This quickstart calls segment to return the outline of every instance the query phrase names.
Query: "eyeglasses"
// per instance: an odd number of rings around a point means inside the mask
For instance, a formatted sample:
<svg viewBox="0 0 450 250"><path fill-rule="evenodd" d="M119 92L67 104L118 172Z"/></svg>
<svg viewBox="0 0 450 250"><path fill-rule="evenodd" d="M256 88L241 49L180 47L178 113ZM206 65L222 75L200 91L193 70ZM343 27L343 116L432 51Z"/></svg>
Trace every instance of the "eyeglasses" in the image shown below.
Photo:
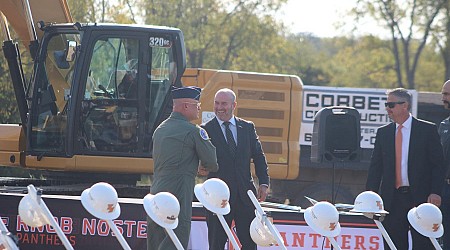
<svg viewBox="0 0 450 250"><path fill-rule="evenodd" d="M196 103L190 102L184 102L184 104L187 104L196 105L198 109L201 105L201 102Z"/></svg>
<svg viewBox="0 0 450 250"><path fill-rule="evenodd" d="M396 104L403 104L406 102L404 101L400 102L385 102L385 107L392 108L390 109L394 108Z"/></svg>

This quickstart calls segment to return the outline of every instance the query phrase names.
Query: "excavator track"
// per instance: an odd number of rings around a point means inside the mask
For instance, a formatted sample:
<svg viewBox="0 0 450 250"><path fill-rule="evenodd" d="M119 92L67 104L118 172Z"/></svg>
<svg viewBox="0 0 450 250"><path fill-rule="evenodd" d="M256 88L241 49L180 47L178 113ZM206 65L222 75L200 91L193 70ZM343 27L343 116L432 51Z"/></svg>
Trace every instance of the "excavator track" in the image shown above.
<svg viewBox="0 0 450 250"><path fill-rule="evenodd" d="M43 194L56 195L66 195L77 196L81 195L82 191L92 186L95 182L74 183L70 181L66 181L48 179L26 178L0 177L0 193L27 193L27 185L33 184L36 188L41 189ZM128 198L142 198L149 192L150 188L149 186L138 186L130 184L112 184L116 190L119 197Z"/></svg>

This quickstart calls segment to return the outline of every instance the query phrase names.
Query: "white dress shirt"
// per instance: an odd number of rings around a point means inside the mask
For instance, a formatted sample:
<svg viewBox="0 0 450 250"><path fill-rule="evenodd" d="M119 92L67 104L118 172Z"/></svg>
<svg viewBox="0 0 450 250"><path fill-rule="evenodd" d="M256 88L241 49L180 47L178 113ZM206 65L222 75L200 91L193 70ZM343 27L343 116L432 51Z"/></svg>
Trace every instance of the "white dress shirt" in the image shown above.
<svg viewBox="0 0 450 250"><path fill-rule="evenodd" d="M230 120L229 119L230 125L230 129L233 135L234 140L237 146L238 141L237 140L237 130L236 121L234 116L234 114ZM228 142L226 138L226 134L225 130L226 128L224 124L223 125L224 121L221 120L217 117L216 117L218 121L223 134L226 141Z"/></svg>
<svg viewBox="0 0 450 250"><path fill-rule="evenodd" d="M410 115L408 119L401 125L403 125L402 130L402 151L401 172L401 185L399 186L409 186L408 173L408 162L409 150L410 140L411 130L412 120L412 116ZM398 130L398 128L399 124L396 124L396 134Z"/></svg>

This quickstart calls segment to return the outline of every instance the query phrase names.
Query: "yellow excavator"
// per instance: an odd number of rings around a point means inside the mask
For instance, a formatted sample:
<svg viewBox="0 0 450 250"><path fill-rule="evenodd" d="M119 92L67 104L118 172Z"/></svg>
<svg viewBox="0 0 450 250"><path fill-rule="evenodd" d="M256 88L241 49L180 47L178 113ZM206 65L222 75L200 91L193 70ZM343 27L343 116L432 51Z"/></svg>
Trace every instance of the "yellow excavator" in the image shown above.
<svg viewBox="0 0 450 250"><path fill-rule="evenodd" d="M201 117L196 123L200 124L214 117L213 106L214 94L218 89L226 87L234 90L238 97L236 115L254 122L267 158L271 180L271 200L284 202L288 198L293 204L308 205L305 195L318 200L332 200L342 203L353 203L355 196L363 191L372 148L361 149L361 161L343 164L315 163L310 160L312 147L305 142L311 139L312 131L307 131L312 119L306 125L304 116L326 104L313 103L308 108L306 95L314 96L318 100L319 96L350 98L356 94L366 96L376 90L323 87L320 93L318 87L304 85L298 76L204 69L187 69L183 34L179 29L144 25L88 24L73 22L65 0L0 0L0 33L3 37L3 52L7 60L20 114L21 124L0 124L0 166L37 170L40 178L24 179L0 177L0 185L20 185L25 187L31 183L43 188L45 193L76 195L97 181L106 181L114 185L122 197L141 197L149 191L148 187L138 188L135 183L153 173L152 146L151 138L154 130L171 112L171 87L184 85L197 86L203 89L201 99L202 104ZM442 120L447 114L436 113L442 109L438 94L418 93L418 117L436 122ZM32 76L24 77L19 42L27 46L33 60ZM20 40L12 40L8 27L12 27ZM369 124L372 132L376 126ZM336 188L333 180L336 174Z"/></svg>
<svg viewBox="0 0 450 250"><path fill-rule="evenodd" d="M151 158L151 137L154 130L170 111L170 91L172 86L180 86L180 79L186 67L184 40L182 32L175 28L144 25L94 24L84 24L73 22L65 0L2 0L0 6L4 56L7 60L20 114L21 125L0 125L0 165L52 170L54 174L61 173L74 179L86 178L95 175L86 173L119 173L118 179L126 179L129 174L151 173L153 165ZM33 73L27 82L23 73L18 42L11 39L10 26L14 29L20 40L28 46L33 62Z"/></svg>
<svg viewBox="0 0 450 250"><path fill-rule="evenodd" d="M0 166L20 167L43 170L47 187L44 192L60 191L65 194L77 194L81 189L71 186L67 188L56 187L56 184L105 181L115 184L135 184L143 174L150 175L153 171L152 148L151 138L154 130L170 113L171 107L171 86L192 85L202 87L202 120L213 117L213 100L216 90L225 87L231 88L237 93L239 100L237 115L256 121L273 179L295 179L298 175L299 153L299 136L302 82L297 76L196 69L186 69L185 50L182 31L175 28L138 25L98 24L84 24L73 22L65 0L3 0L0 6L2 17L3 50L8 63L21 118L21 125L0 125ZM21 41L28 46L34 64L32 76L25 83L18 43L10 37L9 25L13 28Z"/></svg>

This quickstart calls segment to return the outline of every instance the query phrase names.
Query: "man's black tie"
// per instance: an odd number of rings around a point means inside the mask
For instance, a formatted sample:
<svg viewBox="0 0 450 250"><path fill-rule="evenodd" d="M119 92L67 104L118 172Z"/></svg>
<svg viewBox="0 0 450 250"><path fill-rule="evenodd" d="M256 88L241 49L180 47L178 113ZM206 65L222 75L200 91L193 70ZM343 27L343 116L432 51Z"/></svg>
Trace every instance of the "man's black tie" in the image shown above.
<svg viewBox="0 0 450 250"><path fill-rule="evenodd" d="M232 133L230 127L229 127L231 123L228 121L227 121L223 123L225 126L225 131L226 137L230 151L231 152L234 157L235 155L237 146Z"/></svg>

